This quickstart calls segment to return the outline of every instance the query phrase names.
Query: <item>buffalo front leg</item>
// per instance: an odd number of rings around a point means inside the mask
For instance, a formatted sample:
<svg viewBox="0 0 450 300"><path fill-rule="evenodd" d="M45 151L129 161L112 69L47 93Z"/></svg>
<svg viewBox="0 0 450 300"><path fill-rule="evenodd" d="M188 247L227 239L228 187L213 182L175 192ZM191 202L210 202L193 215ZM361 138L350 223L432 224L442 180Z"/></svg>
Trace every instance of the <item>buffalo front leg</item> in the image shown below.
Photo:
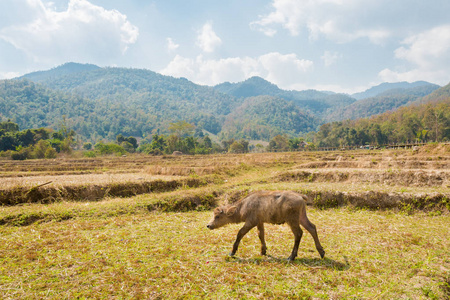
<svg viewBox="0 0 450 300"><path fill-rule="evenodd" d="M265 224L261 223L257 225L258 233L259 238L261 242L261 255L266 255L267 247L266 248L265 238L264 229L264 225Z"/></svg>
<svg viewBox="0 0 450 300"><path fill-rule="evenodd" d="M236 238L235 242L234 242L232 251L230 254L230 256L234 256L238 249L239 244L242 238L254 227L256 227L253 225L245 224L239 231Z"/></svg>
<svg viewBox="0 0 450 300"><path fill-rule="evenodd" d="M303 232L298 224L289 224L292 231L294 235L295 239L294 246L291 254L288 258L289 261L294 261L297 256L298 252L299 245L303 234Z"/></svg>

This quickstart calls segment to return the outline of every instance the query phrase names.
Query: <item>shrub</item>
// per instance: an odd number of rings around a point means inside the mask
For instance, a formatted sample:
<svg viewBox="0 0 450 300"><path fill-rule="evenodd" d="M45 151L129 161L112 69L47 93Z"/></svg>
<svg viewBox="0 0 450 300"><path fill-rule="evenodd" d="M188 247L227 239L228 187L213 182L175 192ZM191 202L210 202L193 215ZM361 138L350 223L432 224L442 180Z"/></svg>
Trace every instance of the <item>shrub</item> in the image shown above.
<svg viewBox="0 0 450 300"><path fill-rule="evenodd" d="M45 140L40 140L34 147L32 154L33 158L45 158L45 154L48 148L51 147L49 142Z"/></svg>
<svg viewBox="0 0 450 300"><path fill-rule="evenodd" d="M130 153L134 153L135 152L135 148L134 147L131 143L127 141L123 141L120 145L124 150Z"/></svg>
<svg viewBox="0 0 450 300"><path fill-rule="evenodd" d="M101 142L95 144L94 148L98 153L102 155L113 154L122 154L122 155L126 153L126 151L122 146L112 143L105 144Z"/></svg>
<svg viewBox="0 0 450 300"><path fill-rule="evenodd" d="M26 160L28 157L28 151L22 150L24 151L16 151L11 153L11 159L16 160Z"/></svg>
<svg viewBox="0 0 450 300"><path fill-rule="evenodd" d="M91 157L96 157L96 153L93 151L87 151L83 153L83 156L85 157L89 157L93 158Z"/></svg>
<svg viewBox="0 0 450 300"><path fill-rule="evenodd" d="M84 143L83 148L83 149L87 150L91 150L92 148L92 143L88 142L86 143Z"/></svg>
<svg viewBox="0 0 450 300"><path fill-rule="evenodd" d="M57 151L54 149L50 147L45 151L45 158L47 159L51 159L56 158L57 154Z"/></svg>

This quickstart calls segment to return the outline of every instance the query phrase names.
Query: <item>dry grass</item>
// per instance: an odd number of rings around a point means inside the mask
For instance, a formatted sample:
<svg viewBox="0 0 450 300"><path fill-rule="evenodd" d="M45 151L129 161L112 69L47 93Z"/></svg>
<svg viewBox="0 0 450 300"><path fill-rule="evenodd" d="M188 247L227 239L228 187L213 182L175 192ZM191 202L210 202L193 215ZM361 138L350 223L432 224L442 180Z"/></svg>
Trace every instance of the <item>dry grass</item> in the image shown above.
<svg viewBox="0 0 450 300"><path fill-rule="evenodd" d="M73 187L85 187L84 191L117 188L119 193L133 186L136 195L140 184L158 182L162 187L169 183L170 189L155 190L131 197L113 197L107 193L98 198L69 201L63 197L50 204L29 203L11 206L0 206L0 260L0 287L3 299L191 299L195 298L228 299L448 299L450 295L450 213L450 189L448 182L450 159L445 147L429 147L416 152L408 150L336 152L321 152L165 157L139 156L16 162L0 161L0 183L4 193L18 188L28 191L35 186L50 181L54 182L35 190L42 192L46 189L65 191ZM219 202L234 201L248 192L261 189L274 190L295 190L311 195L315 204L321 207L335 207L341 200L346 206L330 209L308 208L308 217L316 224L327 258L320 259L309 233L304 234L298 257L292 264L285 260L293 246L293 236L287 226L267 226L266 237L269 257L259 256L260 243L254 230L243 239L235 260L227 257L240 225L233 225L213 231L205 229L211 212L203 212ZM373 209L381 198L385 201L399 200L400 206L383 211ZM424 207L436 195L440 197L439 205ZM376 203L372 210L358 209L358 201L362 201L362 207Z"/></svg>
<svg viewBox="0 0 450 300"><path fill-rule="evenodd" d="M15 177L1 178L2 189L12 189L21 187L30 188L50 182L46 187L80 186L93 185L91 184L100 185L107 185L126 182L136 182L160 180L175 180L180 179L180 176L158 175L152 175L144 173L105 173L101 174L91 174L73 175L75 174L59 176L54 175L42 176L29 176Z"/></svg>
<svg viewBox="0 0 450 300"><path fill-rule="evenodd" d="M350 299L446 299L448 291L450 232L444 229L450 222L450 215L435 217L419 214L408 216L385 212L353 211L344 209L320 210L309 209L309 217L317 225L322 243L327 252L325 260L320 259L314 248L312 238L306 233L303 238L298 258L292 263L285 261L294 242L288 226L268 226L266 231L269 257L259 256L259 241L255 231L251 231L243 240L236 259L226 257L239 226L235 225L212 231L207 230L205 225L210 216L210 212L182 213L144 213L128 216L88 219L78 219L61 222L30 225L19 230L14 227L0 227L1 288L4 299L63 299L86 298L131 299L165 299L198 298L221 299Z"/></svg>

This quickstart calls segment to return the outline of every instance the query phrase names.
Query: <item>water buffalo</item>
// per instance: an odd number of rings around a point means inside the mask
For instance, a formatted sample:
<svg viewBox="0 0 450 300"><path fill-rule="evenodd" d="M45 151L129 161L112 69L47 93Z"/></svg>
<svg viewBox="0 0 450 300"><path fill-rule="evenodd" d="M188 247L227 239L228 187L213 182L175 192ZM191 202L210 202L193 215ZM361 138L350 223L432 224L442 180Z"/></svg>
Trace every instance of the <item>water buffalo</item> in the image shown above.
<svg viewBox="0 0 450 300"><path fill-rule="evenodd" d="M253 193L233 204L219 207L214 210L213 219L206 225L210 230L215 229L231 223L238 223L245 222L244 226L239 230L230 255L234 256L241 240L246 233L256 226L258 230L259 236L261 243L261 254L265 256L267 249L264 236L264 223L280 224L287 223L290 227L295 237L295 243L291 254L287 260L293 261L296 257L303 232L299 225L301 224L312 236L314 240L316 248L322 258L325 254L318 237L315 225L308 220L306 213L306 196L290 191L259 191Z"/></svg>

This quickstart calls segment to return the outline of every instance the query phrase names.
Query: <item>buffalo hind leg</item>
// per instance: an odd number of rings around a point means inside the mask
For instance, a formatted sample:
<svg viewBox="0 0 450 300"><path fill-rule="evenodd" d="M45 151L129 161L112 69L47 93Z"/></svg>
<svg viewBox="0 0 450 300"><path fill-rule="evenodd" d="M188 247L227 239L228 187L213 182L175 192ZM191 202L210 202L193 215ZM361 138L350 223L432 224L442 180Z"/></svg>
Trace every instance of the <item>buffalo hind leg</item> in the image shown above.
<svg viewBox="0 0 450 300"><path fill-rule="evenodd" d="M300 219L300 222L303 227L311 234L314 240L316 248L322 258L324 258L325 254L325 252L323 248L320 243L317 232L316 227L313 223L312 224L306 216L306 212Z"/></svg>
<svg viewBox="0 0 450 300"><path fill-rule="evenodd" d="M234 242L232 251L230 254L230 256L234 256L238 249L239 244L242 238L254 227L255 227L255 225L251 225L246 223L239 231L236 238L235 242Z"/></svg>
<svg viewBox="0 0 450 300"><path fill-rule="evenodd" d="M261 255L266 255L267 247L266 248L265 238L264 229L264 225L263 223L259 223L257 226L258 231L258 235L261 242Z"/></svg>
<svg viewBox="0 0 450 300"><path fill-rule="evenodd" d="M289 224L290 227L293 233L295 238L294 245L291 255L288 258L289 261L294 261L297 256L300 242L303 234L303 232L300 227L299 224Z"/></svg>

